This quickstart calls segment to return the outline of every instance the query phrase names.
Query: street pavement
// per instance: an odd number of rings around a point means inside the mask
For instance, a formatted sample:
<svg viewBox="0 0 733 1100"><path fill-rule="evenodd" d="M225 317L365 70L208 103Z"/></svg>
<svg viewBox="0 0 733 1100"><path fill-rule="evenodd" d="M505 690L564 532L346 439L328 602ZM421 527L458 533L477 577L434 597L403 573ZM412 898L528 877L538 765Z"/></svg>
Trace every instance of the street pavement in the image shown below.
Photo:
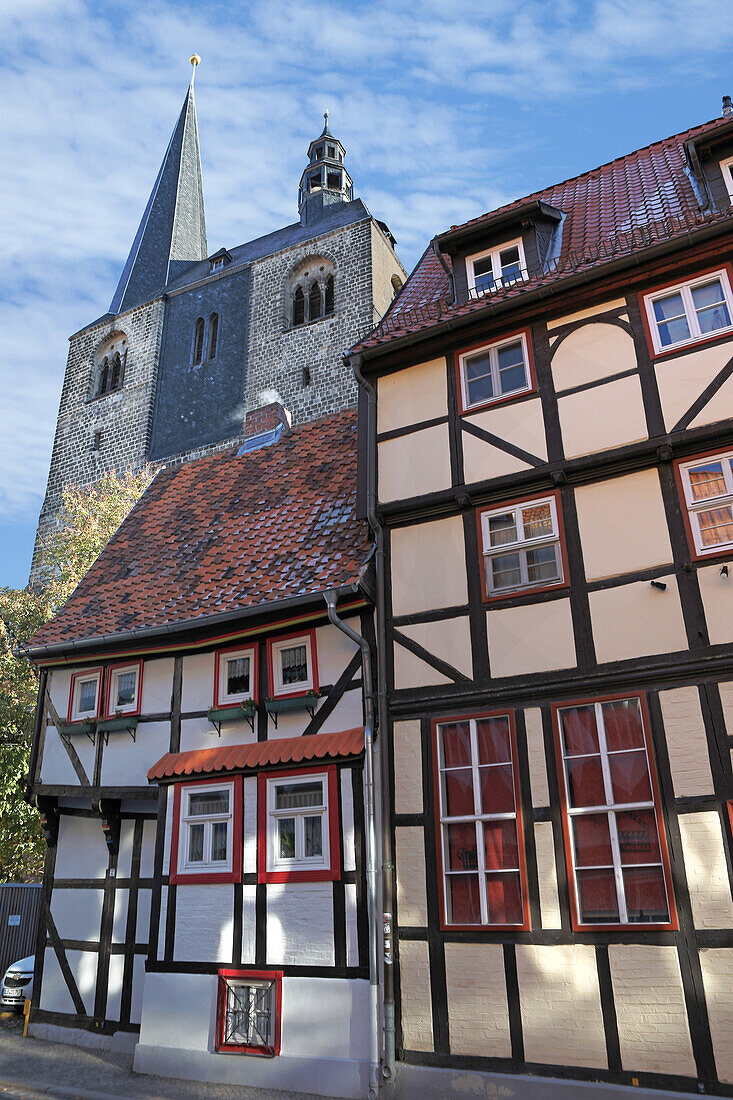
<svg viewBox="0 0 733 1100"><path fill-rule="evenodd" d="M44 1097L54 1100L293 1100L294 1094L239 1086L209 1085L196 1082L134 1074L132 1070L132 1054L96 1050L40 1040L31 1036L22 1039L22 1017L6 1017L0 1019L0 1100L40 1100ZM311 1094L302 1093L298 1100L319 1100Z"/></svg>

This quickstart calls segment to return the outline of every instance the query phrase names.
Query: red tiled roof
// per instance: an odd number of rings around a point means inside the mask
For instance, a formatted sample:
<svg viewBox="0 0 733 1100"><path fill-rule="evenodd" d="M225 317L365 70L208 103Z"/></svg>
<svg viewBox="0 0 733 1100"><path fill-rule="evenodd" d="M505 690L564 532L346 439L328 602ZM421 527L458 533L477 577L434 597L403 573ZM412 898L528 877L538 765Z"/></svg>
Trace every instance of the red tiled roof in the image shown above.
<svg viewBox="0 0 733 1100"><path fill-rule="evenodd" d="M347 757L357 755L364 750L364 726L346 731L275 739L246 745L220 746L177 753L167 753L147 772L149 781L216 773L258 769L279 764Z"/></svg>
<svg viewBox="0 0 733 1100"><path fill-rule="evenodd" d="M31 653L41 646L110 636L223 614L356 583L364 570L371 546L367 525L356 518L357 417L352 409L302 425L270 446L238 457L234 450L161 470L60 612L29 641Z"/></svg>
<svg viewBox="0 0 733 1100"><path fill-rule="evenodd" d="M732 209L702 213L686 170L685 142L731 123L729 118L718 118L629 154L583 174L517 200L451 229L456 230L474 226L538 200L564 212L560 253L551 261L551 270L536 274L519 284L456 305L452 304L447 273L429 246L382 321L351 350L364 350L428 328L440 321L486 307L488 300L520 296L523 292L622 255L642 250L659 240L682 235L701 224L718 219L733 219Z"/></svg>

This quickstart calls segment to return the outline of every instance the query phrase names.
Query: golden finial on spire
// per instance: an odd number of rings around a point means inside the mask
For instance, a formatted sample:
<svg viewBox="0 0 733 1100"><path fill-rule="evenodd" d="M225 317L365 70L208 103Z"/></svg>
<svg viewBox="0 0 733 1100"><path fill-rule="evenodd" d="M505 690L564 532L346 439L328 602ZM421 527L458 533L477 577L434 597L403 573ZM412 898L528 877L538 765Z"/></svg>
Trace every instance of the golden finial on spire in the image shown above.
<svg viewBox="0 0 733 1100"><path fill-rule="evenodd" d="M201 63L201 56L195 53L190 57L190 62L193 68L192 71L191 81L191 85L193 85L195 76L196 67Z"/></svg>

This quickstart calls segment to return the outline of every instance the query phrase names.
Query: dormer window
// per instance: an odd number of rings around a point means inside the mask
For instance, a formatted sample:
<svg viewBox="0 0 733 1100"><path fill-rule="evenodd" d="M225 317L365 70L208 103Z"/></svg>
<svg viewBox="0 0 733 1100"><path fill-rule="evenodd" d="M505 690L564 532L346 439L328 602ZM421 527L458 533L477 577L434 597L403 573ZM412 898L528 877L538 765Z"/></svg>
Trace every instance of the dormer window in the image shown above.
<svg viewBox="0 0 733 1100"><path fill-rule="evenodd" d="M730 202L733 204L733 156L720 161L720 167Z"/></svg>
<svg viewBox="0 0 733 1100"><path fill-rule="evenodd" d="M466 264L469 292L479 295L491 292L501 287L509 286L525 277L527 268L522 240L520 238L467 257Z"/></svg>
<svg viewBox="0 0 733 1100"><path fill-rule="evenodd" d="M215 272L224 269L224 257L220 257L211 261L211 268L212 272Z"/></svg>

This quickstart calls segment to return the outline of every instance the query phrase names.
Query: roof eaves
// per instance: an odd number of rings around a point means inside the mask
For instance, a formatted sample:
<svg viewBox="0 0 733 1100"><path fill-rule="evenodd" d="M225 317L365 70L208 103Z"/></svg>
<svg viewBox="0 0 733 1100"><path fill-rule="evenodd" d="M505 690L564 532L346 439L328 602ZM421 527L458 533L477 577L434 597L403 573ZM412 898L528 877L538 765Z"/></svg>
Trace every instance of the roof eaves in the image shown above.
<svg viewBox="0 0 733 1100"><path fill-rule="evenodd" d="M562 219L563 212L550 204L537 199L515 203L509 208L501 208L498 212L490 213L463 225L454 227L435 238L440 249L447 252L456 251L462 242L473 237L478 233L501 228L505 225L535 218L544 218L557 222Z"/></svg>

